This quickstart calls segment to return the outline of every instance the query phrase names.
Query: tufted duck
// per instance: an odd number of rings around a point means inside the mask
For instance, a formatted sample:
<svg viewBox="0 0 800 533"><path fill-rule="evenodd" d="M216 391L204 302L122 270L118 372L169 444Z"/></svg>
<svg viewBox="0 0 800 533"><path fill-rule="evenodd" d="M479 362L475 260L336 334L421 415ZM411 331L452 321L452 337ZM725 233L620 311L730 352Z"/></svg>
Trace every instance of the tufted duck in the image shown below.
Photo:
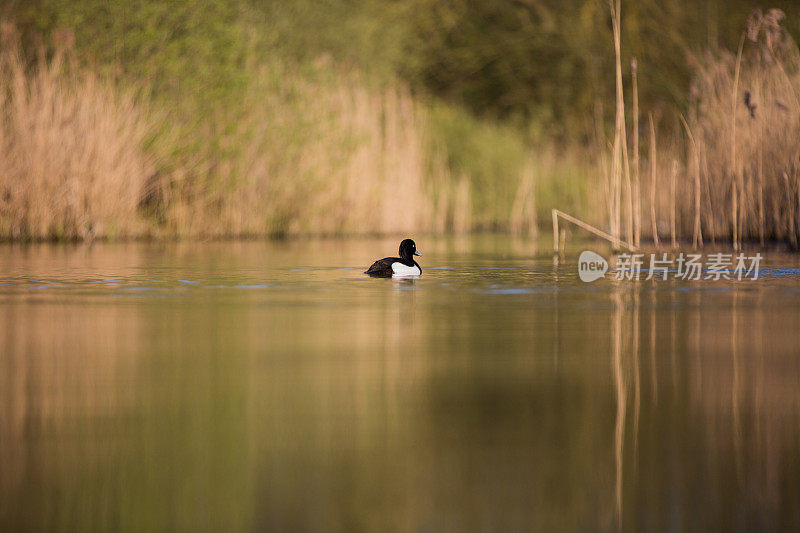
<svg viewBox="0 0 800 533"><path fill-rule="evenodd" d="M405 239L400 243L399 252L400 257L389 257L381 259L372 264L365 273L373 277L412 276L417 276L421 275L421 267L412 257L423 255L417 251L414 241L410 239Z"/></svg>

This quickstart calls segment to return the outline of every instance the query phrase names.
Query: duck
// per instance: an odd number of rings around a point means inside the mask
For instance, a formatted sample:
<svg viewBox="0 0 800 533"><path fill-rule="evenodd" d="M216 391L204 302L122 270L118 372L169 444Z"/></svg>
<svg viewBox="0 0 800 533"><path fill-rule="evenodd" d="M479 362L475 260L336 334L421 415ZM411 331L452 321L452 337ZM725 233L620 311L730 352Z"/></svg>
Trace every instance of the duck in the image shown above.
<svg viewBox="0 0 800 533"><path fill-rule="evenodd" d="M423 256L417 249L415 242L411 239L405 239L400 243L399 250L399 257L388 257L375 261L364 273L374 277L390 277L417 276L421 275L422 270L420 266L413 258L413 256Z"/></svg>

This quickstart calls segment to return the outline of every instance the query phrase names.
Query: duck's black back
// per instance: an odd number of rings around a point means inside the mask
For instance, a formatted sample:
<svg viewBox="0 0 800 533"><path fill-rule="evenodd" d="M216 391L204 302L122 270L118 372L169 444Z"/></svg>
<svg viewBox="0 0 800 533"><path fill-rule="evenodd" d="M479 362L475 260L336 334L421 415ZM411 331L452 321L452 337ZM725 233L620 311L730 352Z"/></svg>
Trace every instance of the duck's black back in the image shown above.
<svg viewBox="0 0 800 533"><path fill-rule="evenodd" d="M401 258L391 257L387 257L376 261L364 272L374 277L390 277L393 275L392 264L396 262L400 262Z"/></svg>

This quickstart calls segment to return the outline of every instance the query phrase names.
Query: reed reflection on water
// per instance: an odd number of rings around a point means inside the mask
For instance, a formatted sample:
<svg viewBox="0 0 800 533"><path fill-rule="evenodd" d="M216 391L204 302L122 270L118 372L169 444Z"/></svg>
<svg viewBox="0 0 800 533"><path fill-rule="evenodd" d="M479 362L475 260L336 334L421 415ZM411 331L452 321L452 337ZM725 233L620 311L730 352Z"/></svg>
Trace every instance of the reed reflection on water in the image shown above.
<svg viewBox="0 0 800 533"><path fill-rule="evenodd" d="M5 247L0 260L0 530L427 530L784 530L800 528L800 275L769 275L769 266L796 267L795 257L768 256L762 280L741 282L579 283L573 264L557 266L534 246L497 237L426 241L423 278L407 282L367 279L360 272L378 250L392 250L392 241L313 241L297 243L128 244L81 247Z"/></svg>

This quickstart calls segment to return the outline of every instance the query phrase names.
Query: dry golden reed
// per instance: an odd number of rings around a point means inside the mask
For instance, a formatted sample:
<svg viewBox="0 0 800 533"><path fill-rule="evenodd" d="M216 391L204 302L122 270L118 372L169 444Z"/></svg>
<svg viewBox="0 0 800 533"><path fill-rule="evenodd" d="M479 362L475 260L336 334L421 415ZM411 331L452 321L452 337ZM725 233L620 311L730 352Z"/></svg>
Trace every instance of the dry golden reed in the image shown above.
<svg viewBox="0 0 800 533"><path fill-rule="evenodd" d="M425 113L402 88L392 87L381 90L368 89L355 75L344 75L334 83L319 84L285 70L280 76L282 91L272 91L260 84L252 86L244 103L249 112L238 124L229 141L237 150L222 166L211 160L196 167L214 167L212 179L203 179L188 174L176 183L161 184L163 188L181 189L167 209L166 224L180 235L212 237L221 236L377 233L398 233L431 228L434 224L434 204L428 186L432 180L449 181L446 168L439 166L431 171L426 164L424 128ZM269 72L262 79L269 83Z"/></svg>
<svg viewBox="0 0 800 533"><path fill-rule="evenodd" d="M796 247L800 220L797 207L800 178L800 56L796 45L780 24L782 12L771 9L764 18L758 10L750 17L741 51L737 56L727 53L714 57L709 54L699 61L692 93L693 98L692 113L686 125L689 136L687 170L682 174L686 184L679 199L683 229L694 228L695 238L709 235L715 239L730 239L736 248L744 241L787 240Z"/></svg>
<svg viewBox="0 0 800 533"><path fill-rule="evenodd" d="M473 177L462 170L452 172L448 157L431 138L430 106L419 103L400 82L374 87L357 72L343 70L325 59L303 69L276 59L248 67L249 81L238 109L221 109L218 114L189 123L152 96L123 89L119 81L98 76L76 62L70 33L62 32L52 48L43 48L33 62L23 53L15 26L4 22L0 63L0 166L0 240L30 240L159 237L218 237L359 234L390 234L432 231L472 231L480 221L475 220ZM532 233L536 228L536 173L530 165L502 178L521 194L516 209L498 210L494 225Z"/></svg>
<svg viewBox="0 0 800 533"><path fill-rule="evenodd" d="M34 67L28 67L23 59L14 25L4 23L0 28L2 47L0 54L0 166L0 237L17 239L84 238L137 235L145 231L137 209L147 178L154 173L154 161L142 148L149 127L132 94L112 90L98 78L86 72L78 72L66 60L70 39L63 39L49 61L39 60Z"/></svg>
<svg viewBox="0 0 800 533"><path fill-rule="evenodd" d="M782 11L770 8L765 15L758 9L748 19L736 55L724 50L708 51L701 58L693 57L695 74L687 118L679 115L684 135L656 139L656 129L651 113L649 132L649 153L650 183L639 190L638 103L636 99L636 64L632 64L634 87L634 188L638 202L624 214L635 216L622 222L623 205L628 203L621 189L621 178L627 175L626 142L618 142L625 134L619 70L618 20L620 5L618 0L610 0L617 61L617 113L610 179L607 190L611 233L635 244L641 225L638 203L647 201L650 212L650 235L656 247L660 245L659 234L669 233L671 247L689 239L695 248L709 241L714 245L728 243L736 250L745 242L783 241L800 248L800 50L780 22L785 18Z"/></svg>
<svg viewBox="0 0 800 533"><path fill-rule="evenodd" d="M283 67L278 73L265 71L249 88L241 117L231 123L191 130L171 124L168 114L155 112L146 100L75 65L68 44L57 43L51 54L42 49L37 61L26 64L14 26L4 22L0 60L0 84L7 89L0 94L0 237L15 240L68 239L156 236L218 237L228 236L363 233L401 233L435 228L434 208L451 213L444 226L455 218L461 230L469 229L469 184L464 180L452 185L447 167L427 161L426 114L405 89L395 86L372 90L354 74L344 74L333 80L311 80ZM432 184L441 189L453 188L453 202L433 202ZM188 150L186 144L199 141L200 147L219 143L223 149ZM218 135L225 128L233 133Z"/></svg>

